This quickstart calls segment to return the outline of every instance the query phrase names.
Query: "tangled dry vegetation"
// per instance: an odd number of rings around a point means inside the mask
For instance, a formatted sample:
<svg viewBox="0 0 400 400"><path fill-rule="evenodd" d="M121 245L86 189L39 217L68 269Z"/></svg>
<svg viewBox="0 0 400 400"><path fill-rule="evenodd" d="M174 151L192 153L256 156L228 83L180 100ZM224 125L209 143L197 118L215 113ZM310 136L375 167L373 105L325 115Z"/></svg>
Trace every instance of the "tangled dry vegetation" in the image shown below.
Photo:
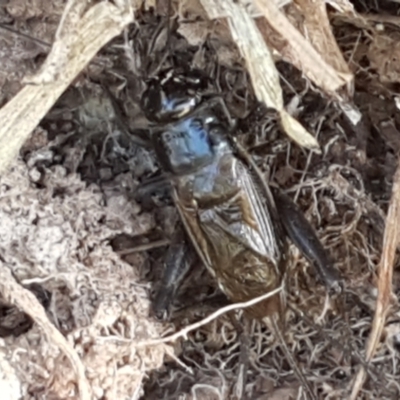
<svg viewBox="0 0 400 400"><path fill-rule="evenodd" d="M176 299L171 322L160 323L151 316L151 298L160 276L165 248L178 216L168 199L154 197L143 205L136 197L140 181L159 170L152 153L138 146L147 124L138 105L148 75L170 62L169 52L181 63L188 63L207 71L226 100L230 112L238 121L238 139L249 151L270 182L280 186L295 199L329 251L344 279L343 293L329 296L310 266L292 246L287 286L286 339L290 349L320 399L398 399L400 395L400 309L397 298L400 293L399 263L396 255L400 197L397 157L400 148L399 85L399 4L393 1L345 0L242 1L174 1L167 19L168 1L117 1L113 4L100 1L84 10L81 2L9 0L0 4L0 113L7 135L0 136L0 235L1 291L4 301L17 305L36 321L31 330L22 336L1 339L0 393L3 399L234 399L243 391L249 399L307 399L285 359L276 337L257 320L249 323L249 367L246 388L239 387L240 335L227 313L182 335L172 335L222 307L226 303L201 265L197 265ZM19 284L39 283L53 295L47 314L33 296ZM88 60L111 38L115 37L81 73ZM172 27L169 47L166 52L167 20ZM274 52L253 45L261 38ZM269 58L275 62L278 74L271 73L271 64L263 65ZM71 68L74 57L83 58ZM252 37L255 27L262 35ZM44 65L52 43L56 43ZM92 44L75 47L86 40Z"/></svg>

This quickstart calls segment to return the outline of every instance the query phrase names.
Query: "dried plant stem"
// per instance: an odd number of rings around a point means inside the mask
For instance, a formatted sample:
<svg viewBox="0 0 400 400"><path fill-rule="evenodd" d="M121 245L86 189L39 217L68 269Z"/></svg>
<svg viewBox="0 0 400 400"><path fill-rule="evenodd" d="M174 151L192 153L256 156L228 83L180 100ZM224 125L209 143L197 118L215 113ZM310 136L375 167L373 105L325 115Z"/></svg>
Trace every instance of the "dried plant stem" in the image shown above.
<svg viewBox="0 0 400 400"><path fill-rule="evenodd" d="M333 52L337 46L333 36L329 46L330 56L329 63L325 61L323 56L313 46L290 22L282 11L276 6L275 2L266 0L255 0L271 27L285 39L290 47L293 57L296 61L296 66L311 80L326 92L332 96L337 97L337 90L346 84L349 84L353 78L345 62L337 58L342 56L338 49L334 55ZM320 39L328 39L327 32L332 33L327 28L323 35L319 35ZM318 29L322 29L324 20L320 17ZM334 65L340 68L340 72L334 68ZM315 2L314 6L318 7L319 1ZM315 39L315 35L311 35L311 39ZM323 45L318 45L318 47L323 47ZM300 3L304 4L305 0ZM326 7L324 3L322 7Z"/></svg>
<svg viewBox="0 0 400 400"><path fill-rule="evenodd" d="M7 302L16 306L32 318L42 329L50 341L54 344L64 353L71 363L76 374L80 397L80 400L91 400L91 389L85 375L85 369L78 355L72 347L58 330L49 320L44 309L35 296L28 290L24 288L16 282L9 269L6 265L0 262L0 291Z"/></svg>
<svg viewBox="0 0 400 400"><path fill-rule="evenodd" d="M319 144L313 135L312 135L295 119L285 110L284 106L282 90L279 79L279 74L275 66L271 52L264 40L254 20L240 3L232 0L201 0L201 3L211 19L216 18L227 18L232 37L246 62L246 66L250 76L254 90L258 100L263 102L269 107L276 109L279 114L281 123L283 128L289 137L301 146L315 151L320 152Z"/></svg>
<svg viewBox="0 0 400 400"><path fill-rule="evenodd" d="M372 327L368 341L366 351L366 363L370 362L375 352L381 337L387 314L390 308L390 302L392 294L392 279L394 259L399 242L400 218L400 164L398 164L396 172L394 176L391 199L386 221L381 258L378 271L378 295ZM358 398L358 394L361 389L366 377L366 371L364 367L361 367L354 381L351 394L350 399L354 400Z"/></svg>
<svg viewBox="0 0 400 400"><path fill-rule="evenodd" d="M170 240L166 239L162 239L160 240L140 245L134 247L121 250L117 251L116 253L122 256L125 255L133 254L135 253L148 251L154 249L161 247L167 246L170 244Z"/></svg>
<svg viewBox="0 0 400 400"><path fill-rule="evenodd" d="M9 102L0 110L0 119L2 123L0 129L0 173L4 172L7 167L17 155L24 142L61 95L103 46L122 31L125 26L133 21L133 14L129 0L122 0L115 2L117 6L105 1L96 4L84 11L88 5L87 1L70 0L67 4L57 32L55 42L49 55L39 73L33 77L25 80L28 84Z"/></svg>
<svg viewBox="0 0 400 400"><path fill-rule="evenodd" d="M140 342L133 344L134 347L143 347L157 345L169 342L173 342L182 337L186 338L188 333L201 327L207 324L216 319L222 315L234 310L242 309L250 307L257 303L274 296L282 291L283 287L279 286L278 288L274 290L263 295L246 302L232 304L221 308L207 317L200 321L196 323L187 326L178 332L169 336L163 338L148 340Z"/></svg>

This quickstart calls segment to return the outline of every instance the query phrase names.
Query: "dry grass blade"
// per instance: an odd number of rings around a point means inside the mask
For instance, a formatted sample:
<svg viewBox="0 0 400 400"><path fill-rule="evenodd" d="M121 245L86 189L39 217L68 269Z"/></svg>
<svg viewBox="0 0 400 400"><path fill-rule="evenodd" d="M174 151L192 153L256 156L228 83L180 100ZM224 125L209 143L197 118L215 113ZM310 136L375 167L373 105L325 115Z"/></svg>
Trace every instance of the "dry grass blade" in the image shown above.
<svg viewBox="0 0 400 400"><path fill-rule="evenodd" d="M319 146L317 140L297 121L284 110L282 91L279 80L279 75L274 63L271 53L254 21L243 6L230 0L224 1L200 0L203 6L211 18L222 17L228 17L228 22L233 39L238 47L246 62L247 69L251 78L254 90L258 100L263 102L269 107L276 109L279 113L282 125L287 135L301 146L317 151L319 151Z"/></svg>
<svg viewBox="0 0 400 400"><path fill-rule="evenodd" d="M311 400L316 400L316 398L313 390L300 368L287 345L285 340L284 333L282 332L280 324L278 320L277 315L273 315L270 319L275 333L280 342L286 358L302 385L309 395ZM269 326L268 322L268 318L264 318L264 323Z"/></svg>
<svg viewBox="0 0 400 400"><path fill-rule="evenodd" d="M372 327L369 337L366 350L366 363L370 362L377 348L385 323L387 313L390 307L390 302L392 294L392 285L393 265L397 248L399 242L400 200L400 166L399 163L394 177L393 184L391 201L386 220L386 224L383 242L383 249L379 266L378 275L378 295ZM363 384L366 377L366 369L362 367L355 378L350 399L354 400L358 398L358 394Z"/></svg>
<svg viewBox="0 0 400 400"><path fill-rule="evenodd" d="M346 13L354 16L355 12L354 7L352 3L351 4L349 0L325 0L326 3L330 5L335 9L342 13Z"/></svg>
<svg viewBox="0 0 400 400"><path fill-rule="evenodd" d="M120 33L126 25L132 22L133 14L128 0L116 2L117 6L105 1L99 3L91 7L82 15L83 10L87 3L82 1L70 0L67 4L52 50L42 68L39 74L29 80L32 85L27 85L8 103L0 111L0 119L2 123L0 130L0 174L4 171L16 156L24 142L64 91L104 45Z"/></svg>
<svg viewBox="0 0 400 400"><path fill-rule="evenodd" d="M302 10L303 24L303 31L307 32L307 37L310 42L327 63L333 67L337 71L345 78L348 85L352 83L353 77L333 34L328 17L325 1L321 0L317 1L307 0L297 0L296 3Z"/></svg>
<svg viewBox="0 0 400 400"><path fill-rule="evenodd" d="M231 311L247 308L253 306L253 305L273 296L274 296L282 291L283 287L281 286L276 289L263 295L246 302L232 304L221 308L207 317L196 323L187 326L178 332L169 336L163 338L157 339L148 340L136 343L132 346L137 347L143 347L157 345L170 342L173 342L182 337L186 338L188 333L201 327L202 326L207 324L224 314L225 314Z"/></svg>
<svg viewBox="0 0 400 400"><path fill-rule="evenodd" d="M266 0L255 0L269 24L281 37L287 41L290 53L289 58L292 63L298 68L312 81L330 95L334 97L338 97L337 91L342 87L349 84L353 78L352 74L335 70L333 66L326 62L323 57L303 35L294 27L283 13L279 9L274 2Z"/></svg>
<svg viewBox="0 0 400 400"><path fill-rule="evenodd" d="M32 318L42 329L50 341L58 347L67 357L76 373L80 396L80 400L91 400L91 390L88 382L85 376L85 369L78 355L60 332L49 320L42 306L34 295L28 290L18 284L7 267L1 262L0 269L0 291L7 302L16 306Z"/></svg>

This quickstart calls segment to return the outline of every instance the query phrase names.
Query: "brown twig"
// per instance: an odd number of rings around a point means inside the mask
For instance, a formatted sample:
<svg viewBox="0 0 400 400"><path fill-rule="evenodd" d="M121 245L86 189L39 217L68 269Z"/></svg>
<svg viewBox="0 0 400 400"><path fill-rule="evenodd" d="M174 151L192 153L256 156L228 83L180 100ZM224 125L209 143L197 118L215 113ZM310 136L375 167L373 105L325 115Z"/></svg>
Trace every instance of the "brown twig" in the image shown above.
<svg viewBox="0 0 400 400"><path fill-rule="evenodd" d="M140 252L148 251L157 248L166 246L170 244L170 240L166 239L160 239L162 240L155 241L148 243L125 249L117 251L116 253L122 256Z"/></svg>

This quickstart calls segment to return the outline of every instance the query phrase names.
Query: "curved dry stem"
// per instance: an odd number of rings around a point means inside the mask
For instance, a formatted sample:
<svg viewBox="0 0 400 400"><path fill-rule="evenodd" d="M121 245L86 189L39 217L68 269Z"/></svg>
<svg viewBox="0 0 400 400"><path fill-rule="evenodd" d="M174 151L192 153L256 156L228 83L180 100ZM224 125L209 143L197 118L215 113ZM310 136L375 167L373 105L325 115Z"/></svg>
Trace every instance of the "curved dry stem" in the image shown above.
<svg viewBox="0 0 400 400"><path fill-rule="evenodd" d="M385 324L386 316L390 307L390 302L392 294L392 283L393 267L396 251L399 241L400 201L400 165L398 165L393 182L392 195L386 221L381 258L378 271L379 276L378 281L378 295L373 322L366 349L366 363L370 362L376 350ZM352 400L358 399L358 394L361 389L366 377L366 371L364 367L361 367L354 381L350 398Z"/></svg>
<svg viewBox="0 0 400 400"><path fill-rule="evenodd" d="M0 119L2 123L0 130L0 173L4 171L15 157L26 140L61 95L103 46L113 38L122 32L125 26L133 21L133 15L129 1L123 1L119 8L109 2L103 1L91 7L82 15L82 7L87 3L70 0L67 4L57 35L56 40L48 57L38 74L25 80L28 84L9 102L0 111ZM74 14L69 16L69 12ZM67 25L63 26L64 21Z"/></svg>
<svg viewBox="0 0 400 400"><path fill-rule="evenodd" d="M173 342L182 337L187 339L187 334L192 331L197 329L204 325L205 325L216 319L222 315L234 310L244 309L250 307L279 293L283 290L283 286L279 286L278 288L261 296L255 298L249 301L245 302L232 304L221 308L207 317L196 323L187 326L181 330L169 336L163 338L155 339L148 340L139 342L133 345L135 347L141 347L157 345L169 342Z"/></svg>
<svg viewBox="0 0 400 400"><path fill-rule="evenodd" d="M60 332L49 320L44 309L32 292L19 285L12 275L9 269L6 265L0 262L0 291L6 301L16 306L32 318L42 329L50 341L54 344L64 353L71 363L76 374L80 397L81 400L91 400L91 389L85 375L85 369L80 358L76 352Z"/></svg>

